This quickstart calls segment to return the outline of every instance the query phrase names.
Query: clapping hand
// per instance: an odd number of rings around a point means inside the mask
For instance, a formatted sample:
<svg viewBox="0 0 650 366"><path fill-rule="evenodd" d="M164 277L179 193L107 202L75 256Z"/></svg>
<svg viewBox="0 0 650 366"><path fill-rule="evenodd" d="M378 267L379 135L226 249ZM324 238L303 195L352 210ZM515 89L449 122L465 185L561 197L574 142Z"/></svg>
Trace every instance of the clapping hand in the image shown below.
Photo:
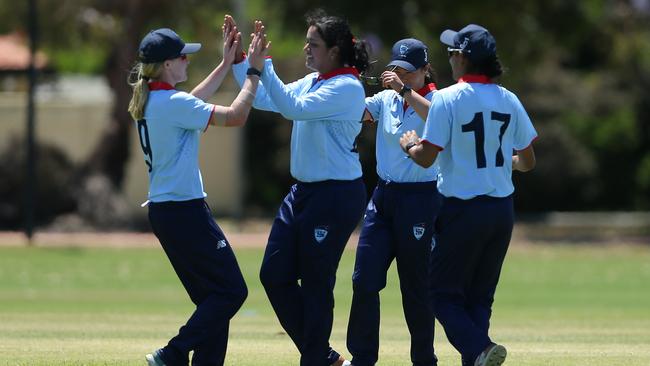
<svg viewBox="0 0 650 366"><path fill-rule="evenodd" d="M235 30L235 34L237 34L237 27L236 23L234 19L231 15L226 14L224 17L224 23L222 27L224 31L224 38L226 33L226 32L230 31ZM239 42L233 47L234 51L234 63L238 63L242 61L244 57L241 41L241 36L239 36Z"/></svg>
<svg viewBox="0 0 650 366"><path fill-rule="evenodd" d="M251 34L252 40L248 51L249 65L254 68L261 71L264 67L264 60L268 53L269 47L270 49L271 42L267 42L265 31L265 27L261 21L256 20L254 24L254 32Z"/></svg>
<svg viewBox="0 0 650 366"><path fill-rule="evenodd" d="M241 34L238 30L234 22L229 22L225 21L222 27L223 41L224 39L223 50L223 60L224 64L230 65L235 61L237 53L242 53L241 48ZM230 16L227 14L226 18Z"/></svg>

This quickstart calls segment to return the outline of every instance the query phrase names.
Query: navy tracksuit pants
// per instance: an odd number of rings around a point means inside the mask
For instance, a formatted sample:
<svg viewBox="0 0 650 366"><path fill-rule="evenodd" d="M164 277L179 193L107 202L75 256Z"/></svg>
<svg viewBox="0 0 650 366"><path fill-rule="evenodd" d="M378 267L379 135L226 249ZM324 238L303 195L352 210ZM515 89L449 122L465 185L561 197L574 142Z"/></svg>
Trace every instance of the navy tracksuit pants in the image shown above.
<svg viewBox="0 0 650 366"><path fill-rule="evenodd" d="M498 198L486 196L480 196L469 200L463 200L455 198L445 198L437 223L436 245L432 253L431 278L431 292L435 315L443 327L450 342L461 353L463 365L471 366L478 355L492 343L488 333L491 310L500 273L510 241L514 220L513 197Z"/></svg>
<svg viewBox="0 0 650 366"><path fill-rule="evenodd" d="M300 352L300 366L328 366L340 357L329 345L333 319L334 298L333 293L339 261L347 241L360 220L366 201L365 187L361 179L350 181L329 181L294 184L284 200L273 223L260 272L260 278L273 308L281 324Z"/></svg>
<svg viewBox="0 0 650 366"><path fill-rule="evenodd" d="M433 242L434 224L441 202L441 197L437 190L435 181L418 183L397 183L380 180L367 207L357 250L353 280L353 297L347 333L347 347L353 356L352 363L356 366L371 366L377 362L379 347L380 305L379 293L386 285L387 272L393 260L397 263L404 314L411 337L410 357L414 366L431 366L437 364L433 346L434 334L434 321L429 296L429 258Z"/></svg>
<svg viewBox="0 0 650 366"><path fill-rule="evenodd" d="M192 366L219 366L224 364L228 338L229 322L242 305L247 296L247 288L234 254L222 231L213 219L209 208L202 198L188 201L153 203L149 203L149 219L154 233L159 240L174 269L194 304L196 309L187 322L162 350L162 358L167 366L188 365L189 352L193 350Z"/></svg>

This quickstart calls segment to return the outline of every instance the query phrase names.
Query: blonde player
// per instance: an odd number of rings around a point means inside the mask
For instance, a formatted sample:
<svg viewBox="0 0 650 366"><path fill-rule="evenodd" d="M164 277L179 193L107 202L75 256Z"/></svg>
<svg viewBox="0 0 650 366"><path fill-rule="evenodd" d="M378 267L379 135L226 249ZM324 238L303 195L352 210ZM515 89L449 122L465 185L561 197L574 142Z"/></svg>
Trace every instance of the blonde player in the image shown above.
<svg viewBox="0 0 650 366"><path fill-rule="evenodd" d="M222 231L214 220L206 202L198 162L199 141L202 133L210 126L240 126L245 123L258 86L259 76L249 76L239 94L230 106L219 106L205 102L218 88L229 70L239 46L240 34L233 28L224 33L224 60L190 94L176 89L176 85L187 80L188 54L196 52L202 47L197 43L186 43L172 29L164 28L152 31L142 39L139 49L139 59L132 73L133 96L128 110L136 122L149 178L149 219L153 230L196 309L186 323L166 346L145 356L149 366L189 365L189 352L193 350L192 365L224 365L230 320L240 308L247 296L247 288L233 251ZM251 67L261 70L266 52L266 47L260 34L256 34L249 49L249 60Z"/></svg>

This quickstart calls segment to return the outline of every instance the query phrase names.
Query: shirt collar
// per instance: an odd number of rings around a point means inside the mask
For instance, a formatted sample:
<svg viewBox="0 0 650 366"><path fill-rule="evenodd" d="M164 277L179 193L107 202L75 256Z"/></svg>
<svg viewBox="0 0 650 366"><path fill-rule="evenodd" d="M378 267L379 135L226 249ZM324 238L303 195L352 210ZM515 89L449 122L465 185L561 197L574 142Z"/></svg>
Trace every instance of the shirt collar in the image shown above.
<svg viewBox="0 0 650 366"><path fill-rule="evenodd" d="M159 81L155 81L153 82L149 82L148 84L150 91L161 90L172 90L175 88L170 84L165 82Z"/></svg>
<svg viewBox="0 0 650 366"><path fill-rule="evenodd" d="M324 74L320 74L317 79L317 81L330 79L331 78L335 76L346 74L351 74L356 77L358 78L359 77L359 73L355 67L341 67L343 68L338 68Z"/></svg>
<svg viewBox="0 0 650 366"><path fill-rule="evenodd" d="M430 84L426 84L421 88L416 91L419 94L424 97L431 92L437 90L435 83L428 83Z"/></svg>
<svg viewBox="0 0 650 366"><path fill-rule="evenodd" d="M467 83L478 83L489 84L494 83L490 78L485 75L479 74L466 74L459 78L458 83L466 82Z"/></svg>

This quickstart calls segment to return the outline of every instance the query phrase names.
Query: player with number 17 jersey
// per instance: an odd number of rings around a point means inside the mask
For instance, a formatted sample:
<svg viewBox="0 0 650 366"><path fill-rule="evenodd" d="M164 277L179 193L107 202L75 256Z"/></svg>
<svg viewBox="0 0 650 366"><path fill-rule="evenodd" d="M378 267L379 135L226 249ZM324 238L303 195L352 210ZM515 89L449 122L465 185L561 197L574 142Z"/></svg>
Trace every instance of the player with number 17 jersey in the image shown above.
<svg viewBox="0 0 650 366"><path fill-rule="evenodd" d="M525 149L538 136L528 115L517 97L502 86L489 82L487 78L465 76L456 84L438 91L433 97L422 140L442 148L437 160L441 173L438 185L439 192L445 196L467 199L482 195L497 197L506 197L513 193L514 189L511 178L512 170L512 151Z"/></svg>
<svg viewBox="0 0 650 366"><path fill-rule="evenodd" d="M489 335L493 303L502 267L510 242L514 221L512 170L526 172L534 168L536 160L532 142L538 135L521 103L515 95L494 81L504 72L496 51L496 41L486 28L471 23L459 31L445 30L439 38L446 45L453 76L459 83L439 91L433 96L422 139L412 130L402 136L400 143L405 152L417 163L425 167L436 161L439 165L438 190L445 198L436 223L436 245L431 254L430 279L430 291L435 317L443 327L450 343L460 352L463 366L499 366L506 360L507 348L492 341Z"/></svg>

